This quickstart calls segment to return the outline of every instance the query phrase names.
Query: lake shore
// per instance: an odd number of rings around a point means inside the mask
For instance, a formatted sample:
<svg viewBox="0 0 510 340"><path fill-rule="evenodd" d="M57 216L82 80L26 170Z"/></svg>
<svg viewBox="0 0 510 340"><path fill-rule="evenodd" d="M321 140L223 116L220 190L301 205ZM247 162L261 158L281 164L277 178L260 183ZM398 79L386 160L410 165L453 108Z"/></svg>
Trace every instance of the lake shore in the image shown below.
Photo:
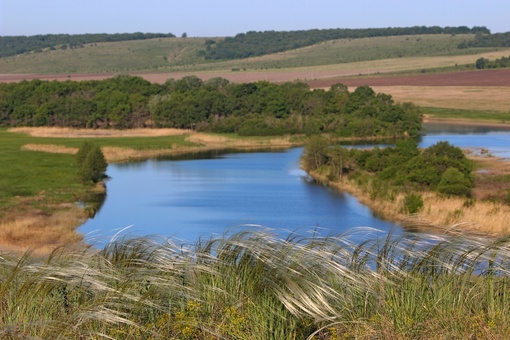
<svg viewBox="0 0 510 340"><path fill-rule="evenodd" d="M475 181L478 186L473 191L473 199L462 197L446 197L435 192L418 192L423 198L423 207L418 213L410 215L403 211L405 193L398 193L391 199L373 199L368 191L371 187L363 188L345 176L340 180L332 181L318 171L312 171L308 174L316 181L340 191L346 192L354 196L363 204L370 208L377 216L400 225L404 228L415 231L424 231L443 234L474 235L493 237L504 236L510 234L510 227L507 223L510 219L510 206L503 202L504 198L495 199L496 197L494 186L499 184L499 190L507 192L498 181L497 176L507 176L510 172L510 162L489 156L485 157L468 155L470 159L478 164L478 170L475 177ZM494 182L487 179L494 176Z"/></svg>

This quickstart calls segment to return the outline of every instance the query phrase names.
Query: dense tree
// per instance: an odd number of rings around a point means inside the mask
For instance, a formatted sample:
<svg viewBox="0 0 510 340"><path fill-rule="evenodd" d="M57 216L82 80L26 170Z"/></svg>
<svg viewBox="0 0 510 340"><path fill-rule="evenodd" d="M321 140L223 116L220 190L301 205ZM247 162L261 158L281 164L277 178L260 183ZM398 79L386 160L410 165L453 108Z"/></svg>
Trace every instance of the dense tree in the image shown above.
<svg viewBox="0 0 510 340"><path fill-rule="evenodd" d="M328 148L329 144L325 138L321 136L311 136L306 144L305 149L303 155L303 159L306 169L315 170L319 168L323 165L327 163L328 159Z"/></svg>
<svg viewBox="0 0 510 340"><path fill-rule="evenodd" d="M300 133L310 135L327 132L340 136L417 136L421 129L421 115L418 109L410 104L396 104L390 95L376 94L369 86L363 86L350 93L343 84L334 84L330 90L311 90L307 84L300 82L291 82L276 84L265 81L250 83L230 83L227 79L215 78L205 82L196 76L190 76L177 80L169 80L163 84L153 84L139 77L119 76L100 81L66 82L33 80L10 84L0 84L0 123L4 126L54 126L100 128L165 127L187 128L217 132L234 132L246 135L275 135Z"/></svg>
<svg viewBox="0 0 510 340"><path fill-rule="evenodd" d="M492 61L483 57L476 60L475 65L476 69L482 69L489 68L487 69L500 68L505 68L510 67L510 56L508 57L504 57L496 59Z"/></svg>
<svg viewBox="0 0 510 340"><path fill-rule="evenodd" d="M472 184L469 179L465 177L465 176L461 171L456 168L451 167L453 168L449 168L442 174L441 179L437 187L438 192L448 195L464 196L468 196L471 190Z"/></svg>
<svg viewBox="0 0 510 340"><path fill-rule="evenodd" d="M99 146L89 142L90 143L84 143L80 148L77 154L77 160L79 167L79 176L83 182L89 182L96 183L103 179L105 176L107 165L104 155L101 150Z"/></svg>
<svg viewBox="0 0 510 340"><path fill-rule="evenodd" d="M413 189L422 190L430 190L449 195L468 196L473 186L472 171L472 165L459 148L453 146L446 142L439 142L423 150L418 149L418 143L412 139L406 139L398 140L395 146L382 148L378 147L368 150L353 149L349 150L336 146L330 146L326 139L320 136L315 136L306 144L303 159L305 168L309 170L315 170L323 166L327 168L330 179L337 179L350 172L357 173L362 172L370 174L372 193L373 197L385 195L391 186L405 190Z"/></svg>

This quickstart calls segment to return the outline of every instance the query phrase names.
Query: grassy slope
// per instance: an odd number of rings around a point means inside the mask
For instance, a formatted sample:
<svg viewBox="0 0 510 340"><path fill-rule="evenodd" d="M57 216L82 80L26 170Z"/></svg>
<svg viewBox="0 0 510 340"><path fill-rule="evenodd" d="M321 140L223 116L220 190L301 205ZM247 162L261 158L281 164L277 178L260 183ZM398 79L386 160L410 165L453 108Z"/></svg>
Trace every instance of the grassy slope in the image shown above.
<svg viewBox="0 0 510 340"><path fill-rule="evenodd" d="M117 73L149 70L154 71L164 67L175 66L183 66L196 61L196 51L203 46L205 39L198 38L190 39L168 38L92 44L86 45L82 48L62 50L48 50L37 53L31 53L5 58L0 58L0 68L3 73L38 73L42 74L53 73Z"/></svg>
<svg viewBox="0 0 510 340"><path fill-rule="evenodd" d="M468 55L496 50L494 49L466 49L460 50L455 47L467 39L472 39L472 35L425 35L421 36L408 36L367 38L346 40L335 40L300 49L277 54L254 58L222 62L207 62L197 55L198 51L204 47L205 38L173 38L107 43L89 44L82 48L32 53L0 59L0 65L3 73L110 73L152 71L189 71L245 69L264 69L289 68L341 64L363 61L413 57Z"/></svg>

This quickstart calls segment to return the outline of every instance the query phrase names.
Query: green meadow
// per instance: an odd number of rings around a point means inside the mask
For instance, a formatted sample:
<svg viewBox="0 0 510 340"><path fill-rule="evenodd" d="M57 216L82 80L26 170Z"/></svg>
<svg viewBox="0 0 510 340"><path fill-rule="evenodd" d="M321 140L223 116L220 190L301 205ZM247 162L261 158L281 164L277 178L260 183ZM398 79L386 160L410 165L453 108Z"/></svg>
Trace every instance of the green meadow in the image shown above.
<svg viewBox="0 0 510 340"><path fill-rule="evenodd" d="M30 200L30 204L37 207L52 206L68 202L74 202L84 195L88 187L79 181L77 176L78 170L74 155L70 154L43 152L23 150L22 147L27 144L34 144L51 145L78 148L86 141L90 141L90 138L44 138L32 137L23 133L8 132L6 128L0 128L0 158L2 162L0 169L0 218L9 212L21 208L14 203L24 204L16 198L44 196L43 202L36 199ZM174 147L195 145L184 140L185 136L153 137L143 137L93 138L93 142L100 146L120 147L141 150L170 149Z"/></svg>

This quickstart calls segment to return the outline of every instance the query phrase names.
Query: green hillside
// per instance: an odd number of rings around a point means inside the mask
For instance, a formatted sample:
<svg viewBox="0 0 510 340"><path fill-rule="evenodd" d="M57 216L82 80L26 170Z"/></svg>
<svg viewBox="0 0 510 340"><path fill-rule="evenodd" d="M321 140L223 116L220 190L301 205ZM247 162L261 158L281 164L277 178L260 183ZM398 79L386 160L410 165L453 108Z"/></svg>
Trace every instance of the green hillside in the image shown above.
<svg viewBox="0 0 510 340"><path fill-rule="evenodd" d="M52 34L29 36L0 36L0 57L12 56L29 52L41 51L45 49L56 49L79 48L86 44L104 42L112 42L161 38L176 37L170 33L166 34L160 33L147 33L135 32L137 33L99 34L78 34L74 35L64 34Z"/></svg>
<svg viewBox="0 0 510 340"><path fill-rule="evenodd" d="M469 34L490 35L490 31L485 27L478 27L468 28L467 26L451 27L445 27L433 26L431 27L421 26L407 27L368 28L360 29L319 29L290 31L269 31L257 32L253 31L238 34L234 37L229 37L217 43L211 40L203 53L206 59L215 60L224 60L239 59L281 52L313 45L327 41L342 39L356 39L374 37L385 37L411 35L420 35L431 34L446 35Z"/></svg>
<svg viewBox="0 0 510 340"><path fill-rule="evenodd" d="M138 40L87 44L80 48L48 50L24 54L11 57L0 58L0 73L115 73L139 71L154 71L172 66L185 66L189 63L196 63L198 59L198 50L203 46L205 39L156 38L158 39Z"/></svg>
<svg viewBox="0 0 510 340"><path fill-rule="evenodd" d="M167 38L87 44L80 48L48 50L9 57L0 58L0 73L35 73L39 74L66 73L117 73L228 70L244 70L273 69L328 65L365 61L409 57L470 55L497 50L497 48L458 48L458 44L475 39L473 35L424 35L381 37L333 40L307 47L285 52L258 57L226 61L207 61L200 52L211 38Z"/></svg>

